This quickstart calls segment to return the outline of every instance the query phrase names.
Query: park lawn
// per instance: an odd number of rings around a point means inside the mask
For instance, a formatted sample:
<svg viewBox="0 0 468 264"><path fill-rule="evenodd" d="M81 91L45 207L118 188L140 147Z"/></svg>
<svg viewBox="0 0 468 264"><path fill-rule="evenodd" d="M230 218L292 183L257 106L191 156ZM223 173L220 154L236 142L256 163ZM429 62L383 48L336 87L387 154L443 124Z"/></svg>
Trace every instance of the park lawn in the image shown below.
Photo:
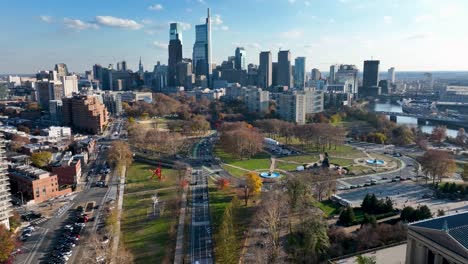
<svg viewBox="0 0 468 264"><path fill-rule="evenodd" d="M286 171L292 171L296 170L299 165L300 167L300 164L289 163L280 161L277 160L275 165L277 169L285 170Z"/></svg>
<svg viewBox="0 0 468 264"><path fill-rule="evenodd" d="M225 209L231 201L235 194L235 192L231 190L219 190L215 187L212 184L209 188L209 194L210 212L212 223L213 231L214 245L216 245L216 241L220 239L217 234L222 221L222 217ZM234 220L236 231L236 237L238 244L238 251L237 253L240 257L240 252L244 238L244 232L247 231L251 220L254 214L255 207L250 204L246 207L243 200L239 200L239 208ZM215 260L217 257L217 252L215 247Z"/></svg>
<svg viewBox="0 0 468 264"><path fill-rule="evenodd" d="M357 208L353 208L353 210L355 214L355 222L353 223L357 224L361 223L364 219L364 215L365 215L364 211L359 207ZM393 212L389 212L380 214L373 215L376 217L376 221L377 220L393 216L399 214L399 212L397 211L391 211Z"/></svg>
<svg viewBox="0 0 468 264"><path fill-rule="evenodd" d="M354 164L354 160L351 159L337 158L330 157L329 160L329 161L331 164L335 164L341 166L346 167L350 166Z"/></svg>
<svg viewBox="0 0 468 264"><path fill-rule="evenodd" d="M313 154L307 154L303 155L293 156L281 157L277 159L288 161L291 161L301 163L297 165L297 166L305 164L314 163L318 161L319 159L319 155Z"/></svg>
<svg viewBox="0 0 468 264"><path fill-rule="evenodd" d="M231 154L224 152L220 145L216 145L215 150L215 155L220 158L223 162L231 165L240 167L248 170L269 169L270 165L270 155L264 152L259 153L249 159L245 159L241 160Z"/></svg>
<svg viewBox="0 0 468 264"><path fill-rule="evenodd" d="M177 177L177 172L174 170L162 167L162 174L165 178L165 180L161 182L156 179L155 176L153 180L149 180L153 173L149 170L155 170L157 166L136 162L135 161L127 171L126 183L127 183L126 189L126 193L129 193L143 191L156 189L168 187L176 185Z"/></svg>
<svg viewBox="0 0 468 264"><path fill-rule="evenodd" d="M322 201L317 201L313 204L323 211L325 217L328 217L340 214L342 206L329 200L326 200Z"/></svg>
<svg viewBox="0 0 468 264"><path fill-rule="evenodd" d="M135 258L135 263L162 263L171 261L175 247L175 237L177 221L177 208L176 204L177 196L177 188L171 189L158 190L161 188L176 187L176 171L163 168L163 175L167 175L167 180L161 183L148 180L146 177L150 175L148 170L154 166L141 163L134 163L127 171L127 181L123 204L122 223L122 234L125 247L129 249ZM148 216L152 214L152 196L157 193L161 203L164 207L164 213L158 218L152 218Z"/></svg>
<svg viewBox="0 0 468 264"><path fill-rule="evenodd" d="M230 173L233 177L240 178L244 178L244 175L249 171L247 171L237 168L229 166L229 165L224 164L222 165L221 165L223 169Z"/></svg>
<svg viewBox="0 0 468 264"><path fill-rule="evenodd" d="M350 171L350 173L354 172L356 174L361 174L366 171L371 170L371 168L361 165L354 165L349 167Z"/></svg>

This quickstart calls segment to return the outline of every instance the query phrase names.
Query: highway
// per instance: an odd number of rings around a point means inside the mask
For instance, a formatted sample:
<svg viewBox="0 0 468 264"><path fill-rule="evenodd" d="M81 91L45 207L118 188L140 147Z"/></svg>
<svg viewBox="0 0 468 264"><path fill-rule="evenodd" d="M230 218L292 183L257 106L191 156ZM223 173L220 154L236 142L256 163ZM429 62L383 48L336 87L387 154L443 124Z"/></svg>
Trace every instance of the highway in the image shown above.
<svg viewBox="0 0 468 264"><path fill-rule="evenodd" d="M210 218L209 203L208 178L209 174L201 167L193 167L193 172L191 186L191 192L192 198L191 203L191 207L190 246L190 255L191 263L202 264L209 264L214 263L213 252L212 231ZM210 139L203 139L195 148L195 158L201 159L200 162L207 164L212 161L212 144Z"/></svg>
<svg viewBox="0 0 468 264"><path fill-rule="evenodd" d="M92 212L95 218L94 222L89 222L84 231L82 239L78 242L68 263L90 263L83 259L85 249L84 242L91 232L95 232L99 224L103 222L102 213L104 203L110 200L115 200L117 188L115 176L113 170L107 180L108 188L104 188L94 187L95 182L102 180L105 176L99 174L105 163L107 155L107 148L101 146L110 144L107 139L121 131L124 120L118 119L110 125L107 131L100 137L106 140L97 142L95 153L89 156L96 156L95 160L91 160L83 170L82 181L77 188L82 189L72 195L55 200L58 201L67 201L51 218L39 224L37 229L28 240L24 242L21 248L23 253L18 255L15 260L15 263L26 264L39 263L47 260L47 256L52 250L56 240L60 237L64 223L69 217L71 212L79 206L85 206L89 202L99 205L99 209ZM32 211L37 205L27 209ZM92 173L90 169L94 169Z"/></svg>

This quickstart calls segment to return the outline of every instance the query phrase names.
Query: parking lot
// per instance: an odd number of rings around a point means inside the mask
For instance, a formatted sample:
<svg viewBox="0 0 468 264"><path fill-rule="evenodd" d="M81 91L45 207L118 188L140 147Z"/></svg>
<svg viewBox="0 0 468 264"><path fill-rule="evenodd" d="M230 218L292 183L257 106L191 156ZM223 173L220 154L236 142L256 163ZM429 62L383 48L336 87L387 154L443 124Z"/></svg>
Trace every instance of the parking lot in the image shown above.
<svg viewBox="0 0 468 264"><path fill-rule="evenodd" d="M407 181L403 182L393 182L355 189L342 191L338 191L336 195L337 196L349 202L352 206L359 207L367 193L374 193L379 200L388 197L393 201L395 207L401 209L406 206L410 206L414 207L426 205L430 208L433 213L435 213L440 209L444 210L447 213L455 213L455 212L468 210L468 205L466 201L456 201L437 199L432 198L432 192L430 189L412 181Z"/></svg>

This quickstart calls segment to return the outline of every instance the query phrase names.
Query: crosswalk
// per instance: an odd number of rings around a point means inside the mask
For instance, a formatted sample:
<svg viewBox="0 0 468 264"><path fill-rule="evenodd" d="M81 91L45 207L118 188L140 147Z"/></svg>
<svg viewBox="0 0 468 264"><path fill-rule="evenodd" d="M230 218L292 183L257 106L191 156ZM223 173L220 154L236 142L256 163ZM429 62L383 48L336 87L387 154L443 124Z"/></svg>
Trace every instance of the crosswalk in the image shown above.
<svg viewBox="0 0 468 264"><path fill-rule="evenodd" d="M37 225L42 223L48 220L48 219L44 217L40 217L40 218L35 219L30 222L30 224Z"/></svg>

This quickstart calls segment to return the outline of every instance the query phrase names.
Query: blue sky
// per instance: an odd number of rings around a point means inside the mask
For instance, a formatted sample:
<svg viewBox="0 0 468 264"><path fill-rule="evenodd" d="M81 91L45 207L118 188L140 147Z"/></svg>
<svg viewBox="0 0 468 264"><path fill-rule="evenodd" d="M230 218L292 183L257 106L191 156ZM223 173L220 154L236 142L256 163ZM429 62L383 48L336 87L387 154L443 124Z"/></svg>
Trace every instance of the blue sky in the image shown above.
<svg viewBox="0 0 468 264"><path fill-rule="evenodd" d="M183 23L184 57L191 58L196 25L206 16L206 8L210 6L213 16L213 60L218 64L233 54L236 46L244 46L247 51L247 61L258 64L258 52L271 49L275 61L278 48L291 50L293 57L306 56L308 70L315 67L326 71L331 63L346 63L355 64L362 70L362 61L373 57L381 60L381 70L394 66L399 70L468 70L468 0L462 0L154 0L85 0L75 1L53 0L17 0L3 2L0 23L0 73L33 73L39 70L52 68L55 63L64 62L71 71L83 72L96 63L107 65L125 59L131 69L137 69L138 60L141 55L145 69L151 70L157 61L167 64L168 22L175 21Z"/></svg>

